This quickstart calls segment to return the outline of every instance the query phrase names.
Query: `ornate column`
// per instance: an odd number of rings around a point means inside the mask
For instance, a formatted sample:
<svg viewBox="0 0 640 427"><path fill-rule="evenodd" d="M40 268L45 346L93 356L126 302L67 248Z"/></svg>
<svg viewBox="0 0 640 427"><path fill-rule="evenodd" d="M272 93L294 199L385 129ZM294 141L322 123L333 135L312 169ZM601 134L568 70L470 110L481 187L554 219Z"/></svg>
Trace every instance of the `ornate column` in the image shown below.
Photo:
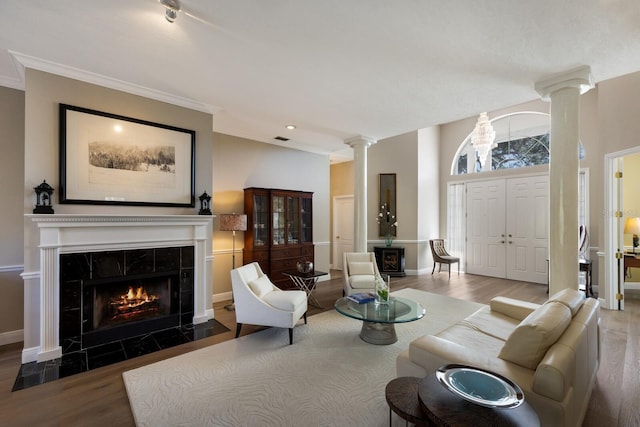
<svg viewBox="0 0 640 427"><path fill-rule="evenodd" d="M354 252L367 252L367 155L367 149L378 141L362 136L358 136L345 140L345 144L353 148L354 152Z"/></svg>
<svg viewBox="0 0 640 427"><path fill-rule="evenodd" d="M549 282L549 290L550 296L565 288L578 288L578 276L579 270L578 257L578 204L580 95L592 88L593 84L590 67L586 66L560 74L536 83L535 88L543 100L551 100L550 153L550 179Z"/></svg>

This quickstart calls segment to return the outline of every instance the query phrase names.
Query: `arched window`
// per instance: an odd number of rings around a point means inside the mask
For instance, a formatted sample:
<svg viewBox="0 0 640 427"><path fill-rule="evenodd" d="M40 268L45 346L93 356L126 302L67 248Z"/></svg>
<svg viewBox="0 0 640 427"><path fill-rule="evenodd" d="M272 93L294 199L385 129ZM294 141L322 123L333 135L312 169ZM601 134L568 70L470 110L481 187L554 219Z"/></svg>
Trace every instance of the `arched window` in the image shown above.
<svg viewBox="0 0 640 427"><path fill-rule="evenodd" d="M490 151L485 165L484 170L491 170L508 169L547 164L549 163L549 114L538 112L518 112L497 117L490 120L496 134L495 141L497 146ZM454 157L451 170L452 175L483 172L481 164L474 148L471 143L473 128L471 133L465 138Z"/></svg>

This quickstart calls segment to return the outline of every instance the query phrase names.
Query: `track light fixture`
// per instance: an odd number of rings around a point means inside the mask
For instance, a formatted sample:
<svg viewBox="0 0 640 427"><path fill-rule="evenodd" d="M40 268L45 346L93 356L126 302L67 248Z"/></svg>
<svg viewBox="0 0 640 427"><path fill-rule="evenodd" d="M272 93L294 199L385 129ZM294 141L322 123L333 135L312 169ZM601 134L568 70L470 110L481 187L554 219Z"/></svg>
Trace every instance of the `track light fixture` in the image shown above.
<svg viewBox="0 0 640 427"><path fill-rule="evenodd" d="M168 22L173 23L177 17L177 14L180 10L180 5L178 0L159 0L162 5L166 8L165 13L165 17Z"/></svg>

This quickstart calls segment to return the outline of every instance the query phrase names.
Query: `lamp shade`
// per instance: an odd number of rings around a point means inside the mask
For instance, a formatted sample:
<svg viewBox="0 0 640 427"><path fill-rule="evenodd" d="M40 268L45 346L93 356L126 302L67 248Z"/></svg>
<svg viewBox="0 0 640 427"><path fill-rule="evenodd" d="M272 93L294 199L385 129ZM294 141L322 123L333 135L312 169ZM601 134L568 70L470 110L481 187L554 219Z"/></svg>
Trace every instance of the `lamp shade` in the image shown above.
<svg viewBox="0 0 640 427"><path fill-rule="evenodd" d="M220 214L220 231L247 231L247 216L244 214Z"/></svg>
<svg viewBox="0 0 640 427"><path fill-rule="evenodd" d="M630 234L639 235L640 233L640 218L638 217L631 217L633 218L628 218L625 223L624 229L624 233L626 234Z"/></svg>

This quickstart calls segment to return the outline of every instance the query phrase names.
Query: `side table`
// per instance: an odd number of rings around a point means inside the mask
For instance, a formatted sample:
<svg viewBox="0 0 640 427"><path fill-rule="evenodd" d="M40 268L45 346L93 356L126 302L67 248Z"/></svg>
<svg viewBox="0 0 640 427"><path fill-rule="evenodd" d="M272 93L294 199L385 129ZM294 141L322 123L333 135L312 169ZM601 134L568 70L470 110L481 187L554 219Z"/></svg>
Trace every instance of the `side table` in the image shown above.
<svg viewBox="0 0 640 427"><path fill-rule="evenodd" d="M385 389L385 394L386 400L389 406L389 425L392 426L392 413L396 413L398 416L406 421L406 426L410 422L418 426L424 426L424 420L418 396L418 389L421 379L416 377L401 377L393 380L388 383Z"/></svg>
<svg viewBox="0 0 640 427"><path fill-rule="evenodd" d="M317 284L319 277L329 274L326 272L318 271L314 271L307 273L302 273L296 270L282 272L284 275L289 277L299 289L305 291L309 303L319 308L322 308L319 302L313 294Z"/></svg>
<svg viewBox="0 0 640 427"><path fill-rule="evenodd" d="M478 405L467 401L457 396L439 383L434 374L431 374L419 381L418 388L418 398L425 417L433 426L472 426L476 427L487 426L514 426L533 427L540 426L540 421L538 415L528 402L524 402L516 408L491 408Z"/></svg>

